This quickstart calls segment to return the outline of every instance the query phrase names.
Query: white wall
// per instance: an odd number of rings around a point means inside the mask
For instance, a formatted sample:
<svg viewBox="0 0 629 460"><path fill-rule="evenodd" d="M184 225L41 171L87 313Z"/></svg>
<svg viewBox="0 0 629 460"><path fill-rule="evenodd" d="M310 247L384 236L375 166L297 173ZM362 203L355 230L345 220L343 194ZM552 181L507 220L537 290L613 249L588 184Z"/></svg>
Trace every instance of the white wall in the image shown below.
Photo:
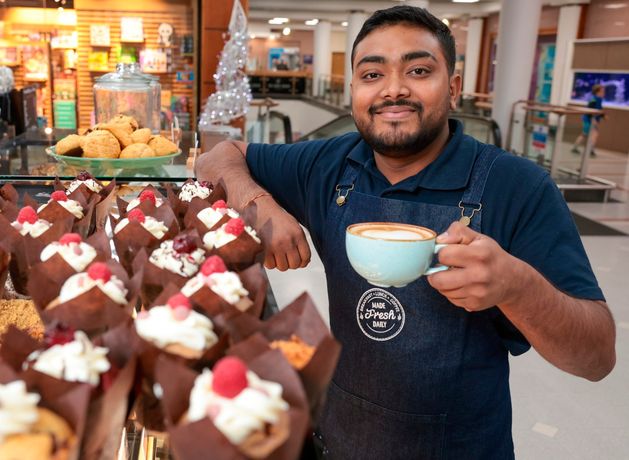
<svg viewBox="0 0 629 460"><path fill-rule="evenodd" d="M346 36L345 32L341 31L333 31L331 35L331 52L346 52Z"/></svg>

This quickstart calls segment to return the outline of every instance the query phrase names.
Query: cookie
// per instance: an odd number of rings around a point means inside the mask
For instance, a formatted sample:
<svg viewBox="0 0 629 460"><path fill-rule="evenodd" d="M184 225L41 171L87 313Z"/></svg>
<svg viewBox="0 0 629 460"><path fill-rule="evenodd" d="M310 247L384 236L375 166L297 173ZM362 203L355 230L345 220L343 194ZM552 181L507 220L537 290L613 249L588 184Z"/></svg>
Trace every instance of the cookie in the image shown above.
<svg viewBox="0 0 629 460"><path fill-rule="evenodd" d="M112 133L106 130L96 130L81 138L81 147L83 150L83 156L90 158L118 158L121 150L119 141Z"/></svg>
<svg viewBox="0 0 629 460"><path fill-rule="evenodd" d="M130 116L121 114L118 114L107 122L109 124L119 124L119 123L123 124L128 123L132 126L133 130L139 129L139 125L136 119Z"/></svg>
<svg viewBox="0 0 629 460"><path fill-rule="evenodd" d="M134 132L130 123L115 123L101 124L98 130L104 130L108 131L114 135L118 140L122 149L123 149L132 144L133 142L130 134Z"/></svg>
<svg viewBox="0 0 629 460"><path fill-rule="evenodd" d="M75 134L71 134L57 142L55 149L56 154L60 155L81 157L83 153L81 146L81 136Z"/></svg>
<svg viewBox="0 0 629 460"><path fill-rule="evenodd" d="M166 138L160 135L157 136L153 136L149 141L148 144L155 152L157 156L162 156L176 153L178 150L178 146Z"/></svg>
<svg viewBox="0 0 629 460"><path fill-rule="evenodd" d="M142 128L135 131L131 134L131 137L133 141L133 143L137 143L148 144L149 141L152 135L151 130L148 128Z"/></svg>
<svg viewBox="0 0 629 460"><path fill-rule="evenodd" d="M155 157L156 155L154 150L146 144L142 143L134 143L123 149L120 154L120 158L138 158Z"/></svg>

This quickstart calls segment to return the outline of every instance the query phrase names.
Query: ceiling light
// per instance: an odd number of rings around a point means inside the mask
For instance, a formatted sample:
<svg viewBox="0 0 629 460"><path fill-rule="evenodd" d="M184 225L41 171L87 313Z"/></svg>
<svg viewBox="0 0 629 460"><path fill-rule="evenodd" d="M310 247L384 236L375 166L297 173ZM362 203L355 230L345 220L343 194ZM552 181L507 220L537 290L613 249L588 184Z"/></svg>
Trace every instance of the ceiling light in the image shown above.
<svg viewBox="0 0 629 460"><path fill-rule="evenodd" d="M313 26L318 24L319 23L319 19L314 18L316 19L307 20L305 21L305 25Z"/></svg>
<svg viewBox="0 0 629 460"><path fill-rule="evenodd" d="M450 25L450 21L446 18L443 18L442 21L446 26L449 26Z"/></svg>
<svg viewBox="0 0 629 460"><path fill-rule="evenodd" d="M480 0L452 0L453 3L475 3L479 1Z"/></svg>
<svg viewBox="0 0 629 460"><path fill-rule="evenodd" d="M347 21L343 21L342 23L341 21L341 25L342 27L346 27L348 26L348 22Z"/></svg>
<svg viewBox="0 0 629 460"><path fill-rule="evenodd" d="M275 17L275 18L268 20L269 25L270 24L279 25L289 22L289 19L284 17Z"/></svg>
<svg viewBox="0 0 629 460"><path fill-rule="evenodd" d="M290 35L291 31L290 27L284 27L282 31L282 33L285 37L286 36Z"/></svg>
<svg viewBox="0 0 629 460"><path fill-rule="evenodd" d="M627 7L627 3L611 3L603 5L603 8L610 9L620 9L625 8Z"/></svg>

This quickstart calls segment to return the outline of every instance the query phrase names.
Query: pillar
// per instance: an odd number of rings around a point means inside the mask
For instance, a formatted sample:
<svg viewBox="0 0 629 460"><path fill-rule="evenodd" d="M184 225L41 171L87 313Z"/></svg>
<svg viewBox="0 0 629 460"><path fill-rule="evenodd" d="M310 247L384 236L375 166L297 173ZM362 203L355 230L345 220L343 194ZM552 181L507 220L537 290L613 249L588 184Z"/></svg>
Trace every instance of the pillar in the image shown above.
<svg viewBox="0 0 629 460"><path fill-rule="evenodd" d="M578 32L581 15L582 6L578 5L565 5L560 8L556 42L555 58L554 62L551 95L551 103L559 105L566 102L562 100L562 96L565 92L563 88L569 75L571 64L567 59L569 52L570 43L578 38Z"/></svg>
<svg viewBox="0 0 629 460"><path fill-rule="evenodd" d="M542 0L501 0L501 4L497 42L497 56L492 115L500 127L503 139L507 138L512 107L516 101L528 99L538 34L539 23L541 14Z"/></svg>
<svg viewBox="0 0 629 460"><path fill-rule="evenodd" d="M325 76L330 77L332 60L331 45L331 23L328 21L320 21L316 26L314 32L314 49L313 72L313 80L312 84L313 96L319 96L321 79Z"/></svg>
<svg viewBox="0 0 629 460"><path fill-rule="evenodd" d="M479 66L479 62L482 44L482 38L484 18L472 18L468 21L467 28L467 38L465 56L464 74L463 83L463 94L476 92L477 81Z"/></svg>
<svg viewBox="0 0 629 460"><path fill-rule="evenodd" d="M351 101L350 94L350 86L352 75L351 50L352 50L353 43L367 17L367 15L362 11L351 11L348 17L348 25L346 29L346 41L345 64L344 98L343 102L345 106L349 106Z"/></svg>

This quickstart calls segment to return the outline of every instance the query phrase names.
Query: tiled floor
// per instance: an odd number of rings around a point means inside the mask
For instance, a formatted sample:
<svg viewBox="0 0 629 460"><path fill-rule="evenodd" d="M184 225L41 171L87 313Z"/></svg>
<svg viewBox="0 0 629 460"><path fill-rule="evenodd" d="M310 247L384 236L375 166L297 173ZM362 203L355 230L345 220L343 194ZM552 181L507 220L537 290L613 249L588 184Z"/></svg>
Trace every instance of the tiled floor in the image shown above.
<svg viewBox="0 0 629 460"><path fill-rule="evenodd" d="M583 241L598 279L617 323L617 363L613 372L601 382L593 383L569 375L551 366L534 351L511 360L511 380L513 403L513 429L517 458L521 460L629 460L629 236L584 236ZM600 150L590 164L590 174L616 182L619 187L612 194L613 199L622 201L605 203L569 203L571 210L582 216L616 229L629 235L629 163L627 155ZM285 305L305 290L311 294L323 315L327 317L327 298L323 268L316 255L308 268L284 273L270 271L269 276L279 306ZM567 167L574 166L576 159L567 153L562 158Z"/></svg>

